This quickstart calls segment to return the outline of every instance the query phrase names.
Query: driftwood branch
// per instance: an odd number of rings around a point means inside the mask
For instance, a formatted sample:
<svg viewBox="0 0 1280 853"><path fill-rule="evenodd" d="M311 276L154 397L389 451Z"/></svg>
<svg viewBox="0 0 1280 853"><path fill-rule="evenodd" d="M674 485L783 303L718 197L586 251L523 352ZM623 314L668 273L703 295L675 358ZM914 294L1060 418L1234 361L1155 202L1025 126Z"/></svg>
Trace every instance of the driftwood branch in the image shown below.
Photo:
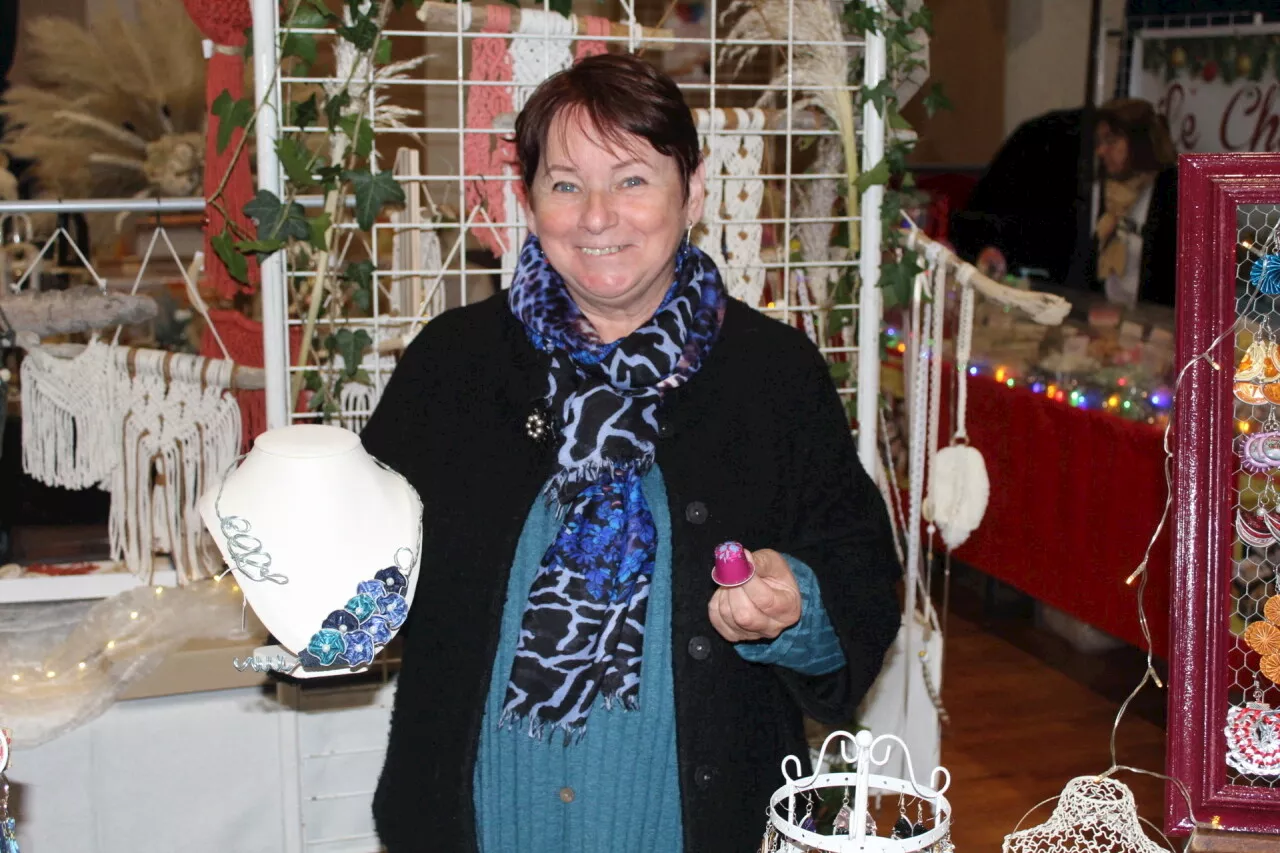
<svg viewBox="0 0 1280 853"><path fill-rule="evenodd" d="M159 311L155 302L150 296L103 291L94 286L80 285L63 290L43 291L26 291L0 299L0 311L9 327L19 334L29 333L41 337L45 336L86 332L121 325L135 325L154 319Z"/></svg>

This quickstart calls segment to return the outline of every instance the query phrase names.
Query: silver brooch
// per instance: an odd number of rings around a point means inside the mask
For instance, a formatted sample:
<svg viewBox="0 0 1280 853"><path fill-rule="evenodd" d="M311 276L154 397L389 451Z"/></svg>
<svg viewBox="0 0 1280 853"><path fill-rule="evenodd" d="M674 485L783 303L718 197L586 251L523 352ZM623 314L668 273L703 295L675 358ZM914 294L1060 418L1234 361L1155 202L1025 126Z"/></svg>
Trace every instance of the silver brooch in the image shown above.
<svg viewBox="0 0 1280 853"><path fill-rule="evenodd" d="M528 437L538 444L548 444L557 431L553 416L546 407L540 405L527 416L525 422L525 430Z"/></svg>

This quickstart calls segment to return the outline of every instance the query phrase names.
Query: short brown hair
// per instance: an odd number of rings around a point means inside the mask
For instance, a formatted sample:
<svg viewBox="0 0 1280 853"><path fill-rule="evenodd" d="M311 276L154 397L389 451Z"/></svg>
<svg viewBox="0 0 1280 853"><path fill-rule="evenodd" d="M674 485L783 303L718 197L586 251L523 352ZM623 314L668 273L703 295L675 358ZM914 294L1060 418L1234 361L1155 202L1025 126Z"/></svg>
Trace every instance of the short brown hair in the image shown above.
<svg viewBox="0 0 1280 853"><path fill-rule="evenodd" d="M1176 154L1166 121L1149 101L1129 98L1109 101L1101 107L1097 115L1097 124L1104 124L1127 139L1129 147L1129 169L1134 172L1157 172L1176 165Z"/></svg>
<svg viewBox="0 0 1280 853"><path fill-rule="evenodd" d="M551 76L536 89L518 116L515 125L516 146L524 187L528 193L536 175L550 128L556 116L566 110L581 111L606 142L626 147L628 135L644 138L658 153L675 158L687 199L690 180L701 161L701 149L693 117L680 89L672 79L643 60L630 54L606 54L586 58L569 68Z"/></svg>

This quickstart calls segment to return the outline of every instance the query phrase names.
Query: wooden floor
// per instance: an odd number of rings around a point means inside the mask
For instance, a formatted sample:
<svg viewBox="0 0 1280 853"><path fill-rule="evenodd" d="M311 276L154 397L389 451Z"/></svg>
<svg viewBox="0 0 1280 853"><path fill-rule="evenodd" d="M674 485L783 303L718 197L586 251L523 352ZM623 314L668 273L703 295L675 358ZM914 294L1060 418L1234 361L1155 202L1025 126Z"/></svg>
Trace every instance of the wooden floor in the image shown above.
<svg viewBox="0 0 1280 853"><path fill-rule="evenodd" d="M1103 772L1110 766L1109 737L1119 703L1143 674L1145 660L1131 648L1088 656L1035 626L1024 616L991 618L989 608L970 608L968 613L953 611L949 618L944 677L944 698L952 723L943 730L942 758L953 778L950 796L954 811L953 840L959 853L986 853L1000 850L1004 838L1038 802L1057 795L1072 777ZM1118 738L1119 763L1157 771L1164 769L1163 691L1150 686L1127 714ZM1123 774L1117 777L1134 790L1141 815L1162 826L1163 784L1148 777ZM1044 805L1023 824L1024 828L1047 819L1053 807Z"/></svg>

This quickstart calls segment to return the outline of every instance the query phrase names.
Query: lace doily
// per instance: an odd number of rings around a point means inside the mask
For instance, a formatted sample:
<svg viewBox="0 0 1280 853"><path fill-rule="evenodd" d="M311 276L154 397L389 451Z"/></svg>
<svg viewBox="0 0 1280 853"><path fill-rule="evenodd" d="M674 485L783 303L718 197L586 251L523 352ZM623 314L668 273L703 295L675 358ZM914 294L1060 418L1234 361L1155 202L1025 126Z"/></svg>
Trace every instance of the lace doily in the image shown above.
<svg viewBox="0 0 1280 853"><path fill-rule="evenodd" d="M1227 722L1224 730L1227 742L1226 762L1229 766L1242 773L1264 776L1280 776L1280 712L1271 709L1269 705L1255 702L1242 707L1232 705L1227 712Z"/></svg>
<svg viewBox="0 0 1280 853"><path fill-rule="evenodd" d="M1066 785L1049 819L1045 823L1006 835L1002 848L1003 853L1055 853L1062 850L1071 850L1080 853L1160 853L1163 849L1145 835L1141 827L1132 792L1123 783L1108 777L1076 777Z"/></svg>

